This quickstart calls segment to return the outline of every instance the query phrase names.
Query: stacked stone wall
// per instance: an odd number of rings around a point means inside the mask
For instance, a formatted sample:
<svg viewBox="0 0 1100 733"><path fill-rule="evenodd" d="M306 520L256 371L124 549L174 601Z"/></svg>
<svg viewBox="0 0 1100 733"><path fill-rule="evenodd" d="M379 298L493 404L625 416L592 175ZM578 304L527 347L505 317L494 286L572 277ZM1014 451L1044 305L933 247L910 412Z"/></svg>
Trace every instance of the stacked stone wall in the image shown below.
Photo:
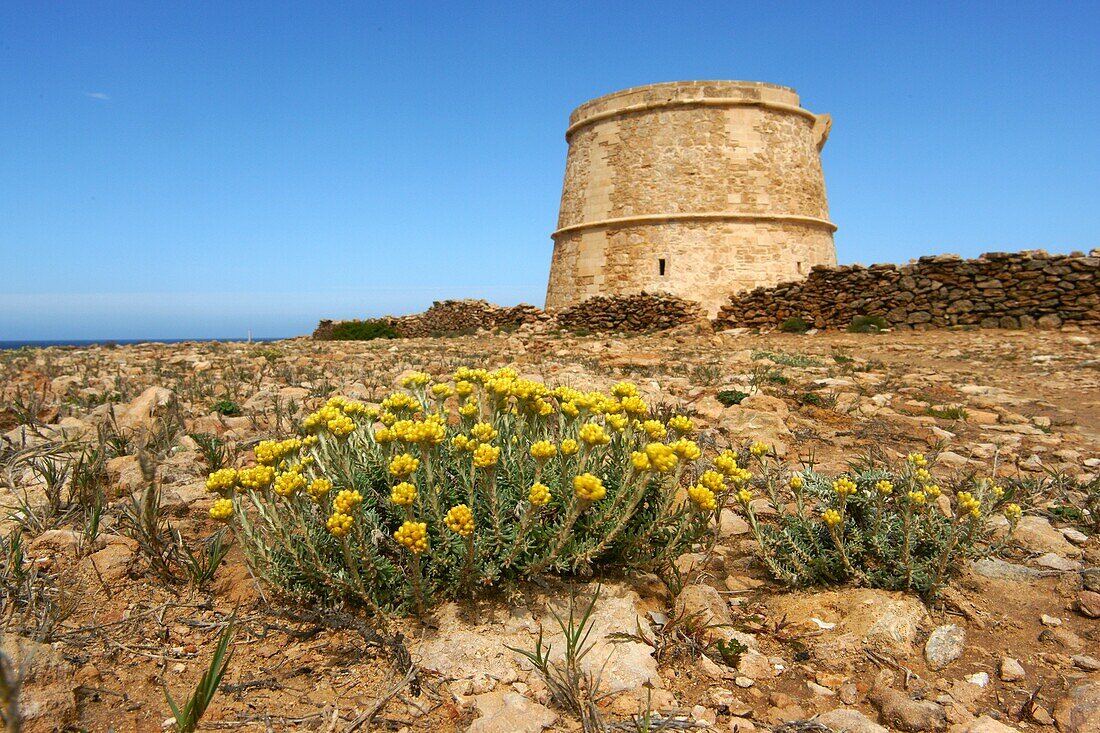
<svg viewBox="0 0 1100 733"><path fill-rule="evenodd" d="M389 325L400 338L415 338L470 334L482 330L527 326L536 328L599 332L617 331L626 332L646 332L667 329L705 319L704 309L698 303L667 294L653 293L640 293L626 296L595 297L554 316L526 303L506 308L481 300L449 300L436 302L426 312L397 317L387 316L373 320ZM344 321L322 320L312 335L315 340L332 340L335 327Z"/></svg>
<svg viewBox="0 0 1100 733"><path fill-rule="evenodd" d="M503 307L478 299L435 301L428 310L421 313L402 316L386 316L373 320L390 325L400 338L417 338L474 332L483 329L516 327L545 320L549 317L540 309L528 304L521 304L511 307ZM312 337L321 340L331 339L334 327L343 321L321 320Z"/></svg>
<svg viewBox="0 0 1100 733"><path fill-rule="evenodd" d="M815 267L807 278L733 295L719 313L715 327L775 328L792 318L800 318L817 328L846 328L858 316L882 317L892 328L927 328L960 325L1013 328L1038 325L1056 327L1064 323L1100 326L1100 249L1090 254L1052 255L1042 251L1011 253L989 253L968 261L954 255L924 257L908 265Z"/></svg>
<svg viewBox="0 0 1100 733"><path fill-rule="evenodd" d="M555 315L557 327L572 331L613 332L642 332L663 330L704 320L706 316L704 309L699 303L669 294L644 292L639 294L619 296L596 296Z"/></svg>

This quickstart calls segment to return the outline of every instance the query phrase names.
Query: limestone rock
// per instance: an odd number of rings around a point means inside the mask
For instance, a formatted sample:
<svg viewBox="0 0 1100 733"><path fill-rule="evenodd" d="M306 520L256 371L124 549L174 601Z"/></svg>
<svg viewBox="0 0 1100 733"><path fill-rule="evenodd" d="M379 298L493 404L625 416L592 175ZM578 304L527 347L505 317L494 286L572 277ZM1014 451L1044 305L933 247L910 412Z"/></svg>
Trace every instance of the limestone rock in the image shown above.
<svg viewBox="0 0 1100 733"><path fill-rule="evenodd" d="M1100 593L1093 591L1085 590L1078 593L1076 604L1079 611L1084 615L1090 618L1100 618Z"/></svg>
<svg viewBox="0 0 1100 733"><path fill-rule="evenodd" d="M915 700L891 688L882 686L871 691L870 699L879 709L882 721L891 727L912 733L943 730L946 726L947 720L945 710L933 701Z"/></svg>
<svg viewBox="0 0 1100 733"><path fill-rule="evenodd" d="M959 733L1017 733L1017 729L1007 725L987 715L984 715L970 722Z"/></svg>
<svg viewBox="0 0 1100 733"><path fill-rule="evenodd" d="M925 657L931 669L936 670L942 669L961 656L965 648L966 633L964 629L954 624L940 626L935 629L927 640L924 651Z"/></svg>
<svg viewBox="0 0 1100 733"><path fill-rule="evenodd" d="M120 427L134 430L142 430L147 431L153 428L158 417L162 416L166 408L175 398L174 392L166 388L157 386L153 386L146 389L136 398L116 413L116 418Z"/></svg>
<svg viewBox="0 0 1100 733"><path fill-rule="evenodd" d="M1066 695L1059 699L1054 708L1054 717L1061 733L1100 733L1100 681L1083 681L1074 686Z"/></svg>
<svg viewBox="0 0 1100 733"><path fill-rule="evenodd" d="M469 728L469 733L539 733L553 724L557 718L557 714L548 708L513 691L497 691L479 695L474 698L474 703L479 713L479 718L474 721Z"/></svg>
<svg viewBox="0 0 1100 733"><path fill-rule="evenodd" d="M815 720L827 726L835 733L888 733L888 729L876 723L858 710L847 708L837 708L817 716Z"/></svg>
<svg viewBox="0 0 1100 733"><path fill-rule="evenodd" d="M718 428L736 441L748 440L759 441L772 446L779 457L785 456L790 442L794 439L783 418L775 413L737 407L724 412Z"/></svg>
<svg viewBox="0 0 1100 733"><path fill-rule="evenodd" d="M1004 681L1018 681L1026 678L1026 671L1019 661L1010 657L1005 657L1001 659L999 676Z"/></svg>
<svg viewBox="0 0 1100 733"><path fill-rule="evenodd" d="M1052 553L1069 558L1079 558L1083 551L1066 540L1062 533L1055 529L1046 518L1037 516L1027 515L1020 519L1015 531L1012 536L1016 543L1028 549L1038 553Z"/></svg>

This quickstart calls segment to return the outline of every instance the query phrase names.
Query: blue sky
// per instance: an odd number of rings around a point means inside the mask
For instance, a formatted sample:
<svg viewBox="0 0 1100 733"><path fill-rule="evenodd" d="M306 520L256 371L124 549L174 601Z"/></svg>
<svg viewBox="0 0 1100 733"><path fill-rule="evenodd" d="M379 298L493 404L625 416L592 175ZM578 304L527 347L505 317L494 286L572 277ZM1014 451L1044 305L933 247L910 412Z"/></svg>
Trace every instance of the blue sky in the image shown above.
<svg viewBox="0 0 1100 733"><path fill-rule="evenodd" d="M794 86L807 108L835 118L823 161L840 262L901 262L923 254L1040 248L1062 252L1100 246L1100 3L876 3L702 2L300 3L8 2L0 5L0 340L44 338L227 337L307 334L320 317L358 317L423 310L434 299L481 296L503 304L543 301L566 152L563 134L570 109L590 98L630 86L679 79L750 79Z"/></svg>

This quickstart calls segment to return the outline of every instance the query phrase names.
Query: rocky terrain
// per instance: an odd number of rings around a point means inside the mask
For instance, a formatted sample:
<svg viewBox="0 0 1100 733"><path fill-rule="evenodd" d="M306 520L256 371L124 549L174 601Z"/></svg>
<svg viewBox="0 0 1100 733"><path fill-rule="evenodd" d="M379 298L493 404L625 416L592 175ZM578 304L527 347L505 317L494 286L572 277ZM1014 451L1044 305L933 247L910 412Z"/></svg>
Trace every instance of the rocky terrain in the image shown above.
<svg viewBox="0 0 1100 733"><path fill-rule="evenodd" d="M442 605L422 621L368 619L353 609L318 610L275 596L254 581L235 546L207 584L162 578L126 523L127 509L154 479L173 532L193 548L214 532L202 447L193 436L216 436L242 462L259 439L288 434L304 414L335 393L376 403L412 368L443 376L461 365L513 367L526 377L588 389L633 379L651 405L673 405L696 420L705 446L760 439L787 457L834 471L874 449L895 458L914 450L937 456L938 476L976 472L1031 480L1025 515L1005 554L963 566L946 592L930 605L911 595L850 587L790 591L774 583L756 560L746 524L734 511L723 514L722 539L713 555L684 555L676 578L602 577L585 667L599 678L599 716L619 730L803 730L986 733L1034 730L1085 733L1100 731L1100 546L1076 489L1100 475L1100 333L1094 330L938 330L883 333L750 334L738 330L715 333L703 322L652 335L579 337L522 326L510 333L365 342L294 340L262 345L209 343L0 351L0 452L4 479L4 653L22 681L23 730L156 731L173 727L163 690L179 700L195 688L230 617L235 618L234 657L200 730L573 731L582 725L552 703L547 685L514 648L532 649L541 624L556 655L564 647L550 612L566 609L571 592L590 598L597 583L549 580L496 589L471 602ZM80 444L102 448L107 504L94 534L67 491L52 501L50 468ZM714 652L714 641L737 640L745 650L731 659ZM16 560L11 538L20 526L23 558ZM647 728L636 716L649 708L656 716Z"/></svg>

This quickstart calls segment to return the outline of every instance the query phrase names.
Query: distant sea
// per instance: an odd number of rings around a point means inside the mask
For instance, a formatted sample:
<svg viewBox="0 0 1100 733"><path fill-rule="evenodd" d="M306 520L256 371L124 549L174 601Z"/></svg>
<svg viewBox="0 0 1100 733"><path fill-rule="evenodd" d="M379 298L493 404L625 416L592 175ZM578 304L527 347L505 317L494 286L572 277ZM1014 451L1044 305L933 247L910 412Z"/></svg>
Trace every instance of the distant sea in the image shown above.
<svg viewBox="0 0 1100 733"><path fill-rule="evenodd" d="M0 349L39 348L56 346L67 347L86 347L96 345L127 345L151 343L160 343L167 344L197 342L243 342L249 340L245 338L185 338L181 339L91 339L83 340L79 339L67 340L0 340ZM252 338L252 343L260 343L277 341L292 337Z"/></svg>

